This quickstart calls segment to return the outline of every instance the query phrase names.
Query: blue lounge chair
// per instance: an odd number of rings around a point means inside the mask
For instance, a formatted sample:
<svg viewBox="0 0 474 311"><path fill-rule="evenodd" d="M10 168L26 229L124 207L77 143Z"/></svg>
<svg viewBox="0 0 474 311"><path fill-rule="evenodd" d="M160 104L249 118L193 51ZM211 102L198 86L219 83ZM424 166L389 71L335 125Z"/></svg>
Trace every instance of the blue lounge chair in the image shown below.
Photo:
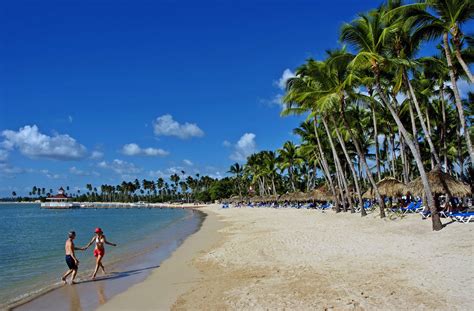
<svg viewBox="0 0 474 311"><path fill-rule="evenodd" d="M422 205L422 201L417 201L419 202L412 202L405 208L400 208L400 210L403 214L410 213L414 213L418 212L423 211L424 207Z"/></svg>
<svg viewBox="0 0 474 311"><path fill-rule="evenodd" d="M422 219L426 219L430 217L431 215L431 211L429 210L425 211L423 210L419 212L422 217Z"/></svg>
<svg viewBox="0 0 474 311"><path fill-rule="evenodd" d="M320 210L324 210L332 208L332 204L330 203L327 203L323 204L318 207Z"/></svg>
<svg viewBox="0 0 474 311"><path fill-rule="evenodd" d="M473 218L474 220L474 212L465 212L461 213L451 213L450 216L453 219L460 222L465 223L469 223Z"/></svg>

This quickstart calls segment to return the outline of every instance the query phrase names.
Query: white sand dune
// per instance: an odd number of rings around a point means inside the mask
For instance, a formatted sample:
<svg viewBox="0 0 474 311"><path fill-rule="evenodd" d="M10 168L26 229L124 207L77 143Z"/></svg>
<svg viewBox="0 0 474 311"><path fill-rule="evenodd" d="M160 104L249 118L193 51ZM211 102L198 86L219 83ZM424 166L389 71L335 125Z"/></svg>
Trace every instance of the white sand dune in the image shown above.
<svg viewBox="0 0 474 311"><path fill-rule="evenodd" d="M272 310L277 309L300 310L401 310L472 310L474 303L474 225L453 223L440 232L432 232L430 220L421 220L418 214L395 220L381 220L374 213L362 219L359 215L309 210L281 209L219 209L216 205L203 208L210 216L204 223L203 229L187 240L180 249L145 281L113 299L105 305L103 309L133 309L220 310Z"/></svg>

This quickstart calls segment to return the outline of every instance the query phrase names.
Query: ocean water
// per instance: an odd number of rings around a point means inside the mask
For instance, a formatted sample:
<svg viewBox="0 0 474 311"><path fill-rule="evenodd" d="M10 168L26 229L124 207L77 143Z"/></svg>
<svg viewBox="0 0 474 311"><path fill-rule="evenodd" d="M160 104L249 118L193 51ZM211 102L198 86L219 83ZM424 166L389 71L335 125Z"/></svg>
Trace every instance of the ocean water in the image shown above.
<svg viewBox="0 0 474 311"><path fill-rule="evenodd" d="M0 204L0 309L24 297L37 295L44 291L58 286L60 277L67 269L64 259L64 244L67 238L67 232L71 230L76 231L75 243L77 247L85 246L94 235L93 231L97 227L101 227L108 240L119 245L115 247L107 245L104 263L107 270L118 271L125 270L129 262L136 266L142 260L164 260L188 236L197 230L201 222L201 216L191 210L166 208L92 209L50 210L40 208L38 204ZM80 262L77 281L88 279L94 266L93 245L86 251L75 251ZM159 262L149 262L144 266L157 267ZM149 256L158 252L161 256ZM125 286L125 277L120 288Z"/></svg>

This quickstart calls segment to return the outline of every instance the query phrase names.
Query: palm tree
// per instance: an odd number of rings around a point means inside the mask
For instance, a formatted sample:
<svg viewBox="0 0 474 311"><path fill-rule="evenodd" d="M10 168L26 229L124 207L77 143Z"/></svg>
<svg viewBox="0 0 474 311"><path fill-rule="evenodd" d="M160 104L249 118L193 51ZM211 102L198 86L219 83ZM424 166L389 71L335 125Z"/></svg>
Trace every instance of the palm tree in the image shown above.
<svg viewBox="0 0 474 311"><path fill-rule="evenodd" d="M170 180L174 183L173 188L173 189L175 193L176 194L178 187L178 186L180 179L179 175L175 173L170 176Z"/></svg>
<svg viewBox="0 0 474 311"><path fill-rule="evenodd" d="M311 110L311 116L319 154L324 173L328 182L335 201L336 210L339 211L340 203L331 171L329 167L329 162L322 144L320 137L322 137L319 133L318 118L315 111L313 111L315 101L312 95L314 91L318 92L317 84L311 76L315 62L309 59L308 63L298 68L296 77L288 80L287 85L287 91L283 100L287 105L280 115L285 116L291 114L301 114ZM336 171L336 176L334 177L337 181L339 183L338 173ZM340 191L343 187L339 187Z"/></svg>
<svg viewBox="0 0 474 311"><path fill-rule="evenodd" d="M290 141L284 143L283 148L278 149L279 159L279 165L282 170L287 170L289 177L293 193L296 192L295 179L294 181L295 176L294 171L295 173L295 167L301 162L301 158L299 158L297 151L299 148Z"/></svg>
<svg viewBox="0 0 474 311"><path fill-rule="evenodd" d="M449 33L453 36L456 57L472 84L474 80L469 68L463 59L460 48L463 35L460 26L474 17L474 3L470 0L428 0L423 5L427 6L436 13L432 14L427 10L420 12L418 18L425 21L422 27L414 34L424 39L434 39L442 37L443 46L449 73L452 90L453 90L462 132L467 133L464 111L461 98L457 84L454 66L449 41ZM470 135L464 134L472 166L474 166L474 150L472 146Z"/></svg>
<svg viewBox="0 0 474 311"><path fill-rule="evenodd" d="M234 163L230 168L228 172L229 173L233 174L237 184L238 192L240 197L242 197L241 184L241 180L244 172L243 167L238 163Z"/></svg>
<svg viewBox="0 0 474 311"><path fill-rule="evenodd" d="M390 112L414 157L423 183L428 205L432 214L432 218L433 230L441 230L442 226L423 164L420 154L416 148L414 143L386 95L381 82L383 66L387 63L386 56L387 48L386 44L391 34L396 30L393 25L388 25L383 22L383 17L381 13L377 11L373 11L367 14L362 14L355 20L348 24L343 25L341 32L341 39L356 48L357 54L351 62L350 67L356 69L360 68L365 69L370 68L375 81L375 85L378 95L382 103Z"/></svg>
<svg viewBox="0 0 474 311"><path fill-rule="evenodd" d="M263 165L262 169L264 174L270 179L272 192L273 192L273 195L277 195L277 193L275 181L277 177L278 173L277 172L278 159L276 156L275 152L271 151L263 151Z"/></svg>
<svg viewBox="0 0 474 311"><path fill-rule="evenodd" d="M401 1L392 1L380 8L383 14L384 22L394 26L393 33L388 39L387 46L391 47L391 52L396 59L389 60L394 63L394 69L398 72L394 75L400 80L395 82L396 84L403 84L410 100L410 103L413 103L417 113L425 138L429 145L433 157L437 166L441 163L432 140L422 113L418 99L411 82L409 78L408 69L418 62L413 58L418 49L421 42L421 38L415 35L419 27L420 19L416 18L419 13L418 9L405 10L400 14L399 9L401 7ZM415 16L408 19L407 16Z"/></svg>

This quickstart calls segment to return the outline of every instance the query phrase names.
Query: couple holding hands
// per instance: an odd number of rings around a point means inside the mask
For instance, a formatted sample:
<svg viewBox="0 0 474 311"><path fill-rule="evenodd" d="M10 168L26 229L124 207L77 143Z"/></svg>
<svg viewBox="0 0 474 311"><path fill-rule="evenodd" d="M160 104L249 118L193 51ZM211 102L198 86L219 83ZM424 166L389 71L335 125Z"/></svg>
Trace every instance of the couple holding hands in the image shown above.
<svg viewBox="0 0 474 311"><path fill-rule="evenodd" d="M68 238L65 244L65 257L66 263L69 268L69 270L62 276L61 280L66 284L66 278L70 275L72 275L71 280L71 284L75 284L74 280L76 276L78 269L79 261L75 255L75 250L80 250L84 251L95 242L94 257L96 257L96 265L94 271L92 275L92 279L95 279L97 273L100 266L105 275L105 269L102 263L102 260L105 254L105 244L116 246L116 244L109 242L106 238L101 228L95 228L95 235L88 244L84 247L75 247L74 240L77 234L73 231L68 232Z"/></svg>

